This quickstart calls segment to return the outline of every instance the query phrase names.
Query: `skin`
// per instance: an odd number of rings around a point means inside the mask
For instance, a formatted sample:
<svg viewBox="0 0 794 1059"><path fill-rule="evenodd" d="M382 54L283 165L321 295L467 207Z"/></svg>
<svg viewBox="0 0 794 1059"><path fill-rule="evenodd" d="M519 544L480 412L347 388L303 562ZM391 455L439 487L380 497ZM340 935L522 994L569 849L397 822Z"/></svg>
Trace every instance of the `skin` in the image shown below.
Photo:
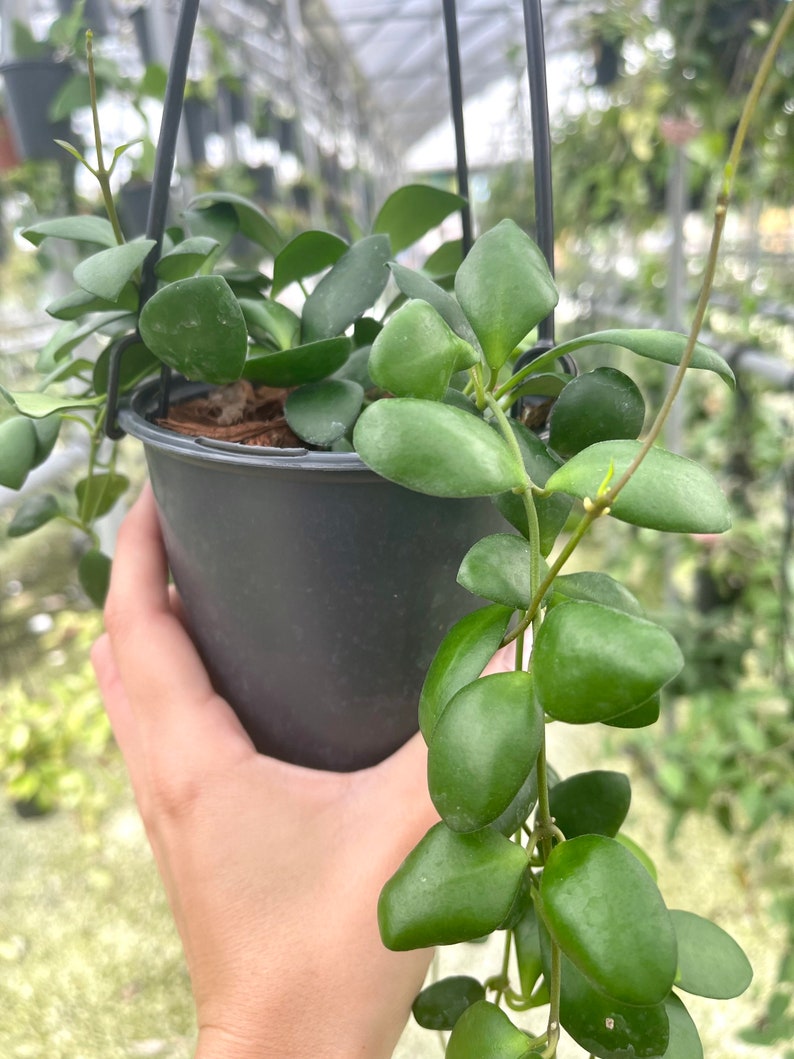
<svg viewBox="0 0 794 1059"><path fill-rule="evenodd" d="M180 619L178 600L168 586L167 567L152 493L147 486L121 529L105 615L107 632L96 642L91 659L183 944L196 1007L199 1059L353 1059L391 1056L427 970L431 952L391 953L382 946L376 923L376 900L382 885L438 817L426 792L426 752L419 736L378 766L352 774L323 773L294 766L257 754L228 704L216 694Z"/></svg>

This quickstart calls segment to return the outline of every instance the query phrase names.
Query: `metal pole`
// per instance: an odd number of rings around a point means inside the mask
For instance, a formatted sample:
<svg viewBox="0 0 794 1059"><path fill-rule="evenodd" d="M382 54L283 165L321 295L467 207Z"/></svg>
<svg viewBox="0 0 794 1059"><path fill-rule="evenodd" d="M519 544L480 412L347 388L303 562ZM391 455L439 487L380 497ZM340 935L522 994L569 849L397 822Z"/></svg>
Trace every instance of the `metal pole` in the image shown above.
<svg viewBox="0 0 794 1059"><path fill-rule="evenodd" d="M462 84L456 6L456 0L443 0L443 10L448 62L448 67L452 114L456 146L456 161L458 192L466 201L461 210L463 255L467 254L473 242L471 212L469 200L468 171L465 142Z"/></svg>

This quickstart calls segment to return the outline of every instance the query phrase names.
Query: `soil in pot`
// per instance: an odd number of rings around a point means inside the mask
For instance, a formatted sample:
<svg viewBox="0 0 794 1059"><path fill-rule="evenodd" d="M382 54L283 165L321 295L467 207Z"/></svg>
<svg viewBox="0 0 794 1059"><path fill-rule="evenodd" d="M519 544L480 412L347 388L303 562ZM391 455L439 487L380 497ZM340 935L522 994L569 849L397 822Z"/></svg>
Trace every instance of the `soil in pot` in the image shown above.
<svg viewBox="0 0 794 1059"><path fill-rule="evenodd" d="M290 448L311 448L290 429L284 414L284 405L290 390L260 386L256 388L247 380L241 380L205 395L196 397L169 408L168 416L157 420L158 425L188 436L201 437L259 447Z"/></svg>

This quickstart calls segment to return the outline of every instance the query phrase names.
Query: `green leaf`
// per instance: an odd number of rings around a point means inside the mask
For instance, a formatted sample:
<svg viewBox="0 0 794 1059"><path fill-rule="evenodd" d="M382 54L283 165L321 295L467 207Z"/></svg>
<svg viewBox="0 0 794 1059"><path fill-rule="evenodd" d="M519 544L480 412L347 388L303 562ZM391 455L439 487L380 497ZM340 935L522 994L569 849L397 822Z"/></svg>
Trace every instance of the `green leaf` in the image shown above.
<svg viewBox="0 0 794 1059"><path fill-rule="evenodd" d="M485 999L468 1007L458 1020L453 1031L446 1049L446 1059L528 1059L533 1054L526 1034L516 1028L505 1013L494 1004Z"/></svg>
<svg viewBox="0 0 794 1059"><path fill-rule="evenodd" d="M533 670L538 698L545 712L556 719L578 724L610 719L646 702L657 690L676 676L683 666L683 657L676 642L667 630L649 621L596 603L578 601L561 604L548 613L537 635L533 651Z"/></svg>
<svg viewBox="0 0 794 1059"><path fill-rule="evenodd" d="M345 434L350 428L359 414L364 397L364 391L357 383L343 380L328 380L303 386L289 395L285 405L285 414L288 424L299 437L311 444L326 447Z"/></svg>
<svg viewBox="0 0 794 1059"><path fill-rule="evenodd" d="M384 477L419 492L431 495L463 498L491 495L522 485L523 475L506 443L485 423L468 413L444 404L408 398L397 398L373 402L359 419L354 432L354 446L364 462Z"/></svg>
<svg viewBox="0 0 794 1059"><path fill-rule="evenodd" d="M388 197L375 218L372 232L387 235L390 240L393 253L397 254L410 246L436 227L452 213L465 207L465 200L460 196L432 186L414 184L401 187Z"/></svg>
<svg viewBox="0 0 794 1059"><path fill-rule="evenodd" d="M32 421L24 416L13 416L0 422L0 486L15 490L21 488L34 464L36 449L36 435Z"/></svg>
<svg viewBox="0 0 794 1059"><path fill-rule="evenodd" d="M72 274L80 287L98 297L115 304L127 285L156 244L154 240L141 239L99 252L79 263Z"/></svg>
<svg viewBox="0 0 794 1059"><path fill-rule="evenodd" d="M123 311L115 310L111 312L95 313L79 327L72 321L59 327L51 339L41 350L36 369L48 374L54 370L58 362L64 359L88 337L101 331L114 322L127 318L129 314ZM134 320L129 322L134 326Z"/></svg>
<svg viewBox="0 0 794 1059"><path fill-rule="evenodd" d="M514 938L521 991L522 997L529 998L543 971L543 966L537 917L534 905L530 905L514 928Z"/></svg>
<svg viewBox="0 0 794 1059"><path fill-rule="evenodd" d="M439 278L453 276L460 266L463 259L463 245L461 239L454 239L443 243L427 258L422 267L422 271L430 277Z"/></svg>
<svg viewBox="0 0 794 1059"><path fill-rule="evenodd" d="M435 1030L451 1030L459 1018L469 1006L485 998L485 990L481 983L475 979L467 976L454 976L439 980L422 990L413 1003L412 1012L418 1024L424 1028Z"/></svg>
<svg viewBox="0 0 794 1059"><path fill-rule="evenodd" d="M141 341L127 347L122 355L119 373L119 385L121 394L126 392L143 379L152 374L160 367L161 363ZM110 360L115 344L111 343L102 351L95 364L92 379L95 392L104 396L107 392Z"/></svg>
<svg viewBox="0 0 794 1059"><path fill-rule="evenodd" d="M532 679L527 672L515 671L480 677L458 691L443 711L434 729L428 751L428 786L432 800L441 817L452 830L459 832L477 831L495 820L511 803L534 767L543 737L544 719L532 693Z"/></svg>
<svg viewBox="0 0 794 1059"><path fill-rule="evenodd" d="M646 358L673 365L680 363L687 344L687 336L673 332L649 329L612 329L592 333L561 344L554 349L555 358L567 353L571 353L586 346L608 344L620 346ZM732 386L735 382L733 371L721 356L702 343L697 342L690 367L708 370L716 373Z"/></svg>
<svg viewBox="0 0 794 1059"><path fill-rule="evenodd" d="M274 296L294 282L299 283L335 264L349 248L347 243L338 236L330 232L313 230L300 233L287 243L275 258L273 266L273 279L272 292Z"/></svg>
<svg viewBox="0 0 794 1059"><path fill-rule="evenodd" d="M446 705L457 692L479 676L498 648L505 633L513 610L499 606L487 606L465 616L453 625L440 644L426 676L419 700L419 724L425 741L429 742L438 720Z"/></svg>
<svg viewBox="0 0 794 1059"><path fill-rule="evenodd" d="M569 600L581 600L599 603L638 617L644 617L644 609L637 599L624 585L605 573L593 571L582 571L556 577L553 586L553 594L550 606L554 606Z"/></svg>
<svg viewBox="0 0 794 1059"><path fill-rule="evenodd" d="M240 227L237 212L230 204L220 202L213 205L195 209L188 208L183 213L183 217L188 228L193 236L210 238L218 242L221 251L226 250Z"/></svg>
<svg viewBox="0 0 794 1059"><path fill-rule="evenodd" d="M240 232L245 236L275 256L284 246L285 240L265 213L254 203L240 195L230 192L212 191L195 196L188 206L191 221L195 223L195 213L204 212L207 207L222 206L231 207L236 216ZM213 234L205 231L197 234ZM218 240L223 246L223 239Z"/></svg>
<svg viewBox="0 0 794 1059"><path fill-rule="evenodd" d="M568 457L595 443L617 439L636 439L642 430L645 418L645 403L638 387L626 374L610 367L602 367L576 377L566 385L555 402L549 420L549 446L563 457Z"/></svg>
<svg viewBox="0 0 794 1059"><path fill-rule="evenodd" d="M632 709L615 717L605 719L601 722L613 728L628 729L636 729L650 726L656 723L660 715L661 707L661 694L656 691L647 701Z"/></svg>
<svg viewBox="0 0 794 1059"><path fill-rule="evenodd" d="M159 279L168 282L189 277L195 274L219 248L218 242L208 237L200 236L185 239L168 252L162 255L155 268L155 272Z"/></svg>
<svg viewBox="0 0 794 1059"><path fill-rule="evenodd" d="M14 538L21 537L33 532L56 517L60 514L60 506L56 497L50 493L26 498L16 512L8 528L7 533L9 537Z"/></svg>
<svg viewBox="0 0 794 1059"><path fill-rule="evenodd" d="M177 281L162 288L152 296L141 311L140 333L146 346L163 362L183 374L186 378L216 384L232 382L240 377L245 361L248 346L246 325L239 304L227 282L219 276L199 276Z"/></svg>
<svg viewBox="0 0 794 1059"><path fill-rule="evenodd" d="M512 221L504 220L476 241L457 273L455 281L455 294L480 342L487 362L492 369L498 369L505 363L514 350L539 322L546 318L557 304L558 293L542 253L533 241Z"/></svg>
<svg viewBox="0 0 794 1059"><path fill-rule="evenodd" d="M333 337L341 334L373 305L385 288L388 281L387 263L391 253L388 238L380 235L372 235L355 244L341 256L330 270L319 282L304 303L302 314L303 339L309 341Z"/></svg>
<svg viewBox="0 0 794 1059"><path fill-rule="evenodd" d="M706 919L688 911L671 910L671 915L678 942L678 972L675 983L677 987L689 993L716 999L730 999L740 995L748 988L753 976L753 970L745 954L738 944L720 927Z"/></svg>
<svg viewBox="0 0 794 1059"><path fill-rule="evenodd" d="M655 864L645 850L641 847L632 839L620 832L615 838L623 846L632 853L649 873L655 883L658 879L658 875Z"/></svg>
<svg viewBox="0 0 794 1059"><path fill-rule="evenodd" d="M597 834L615 838L627 815L631 800L631 791L629 779L620 772L596 770L578 774L563 780L550 791L549 797L550 811L556 823L567 839L589 834Z"/></svg>
<svg viewBox="0 0 794 1059"><path fill-rule="evenodd" d="M677 961L676 938L670 915L655 884L645 869L629 851L615 840L597 835L584 835L559 844L552 850L543 872L540 885L541 915L551 934L566 956L597 988L623 1003L645 1007L661 1003L669 993L675 977Z"/></svg>
<svg viewBox="0 0 794 1059"><path fill-rule="evenodd" d="M46 310L49 315L60 320L75 320L92 313L114 312L117 316L121 312L132 313L137 311L139 300L138 288L131 282L124 287L116 301L99 298L87 291L78 289L48 304Z"/></svg>
<svg viewBox="0 0 794 1059"><path fill-rule="evenodd" d="M100 396L92 397L73 397L66 395L56 396L45 393L35 392L9 391L0 385L0 394L23 415L33 419L41 419L54 413L99 406L103 402L104 398Z"/></svg>
<svg viewBox="0 0 794 1059"><path fill-rule="evenodd" d="M296 346L299 341L300 329L300 319L288 308L268 298L262 297L257 299L240 298L239 303L252 338L258 342L274 342L279 350L289 350Z"/></svg>
<svg viewBox="0 0 794 1059"><path fill-rule="evenodd" d="M439 314L427 302L414 300L407 302L391 316L373 343L369 363L369 372L374 382L383 389L401 397L415 397L438 401L444 398L453 373L476 364L479 358L477 352L453 332Z"/></svg>
<svg viewBox="0 0 794 1059"><path fill-rule="evenodd" d="M129 479L122 475L111 473L93 475L83 479L76 484L75 491L82 519L86 522L90 523L108 513L119 499L129 488Z"/></svg>
<svg viewBox="0 0 794 1059"><path fill-rule="evenodd" d="M727 530L731 523L728 503L719 486L710 473L693 461L655 446L650 450L635 474L612 504L611 514L623 522L669 532L699 533L717 533ZM624 440L598 443L580 452L548 479L545 488L553 492L560 491L579 498L595 497L601 484L613 468L612 480L616 481L629 466L641 446L639 441Z"/></svg>
<svg viewBox="0 0 794 1059"><path fill-rule="evenodd" d="M665 1001L665 1007L669 1021L669 1044L661 1059L704 1059L704 1053L697 1029L685 1006L678 996L673 993Z"/></svg>
<svg viewBox="0 0 794 1059"><path fill-rule="evenodd" d="M32 420L35 434L35 451L32 467L37 467L46 461L54 447L60 431L62 420L60 415L55 414L44 418Z"/></svg>
<svg viewBox="0 0 794 1059"><path fill-rule="evenodd" d="M511 534L493 534L478 541L463 558L457 577L457 582L473 594L514 609L527 610L532 597L530 579L530 566L531 552L529 544L522 538Z"/></svg>
<svg viewBox="0 0 794 1059"><path fill-rule="evenodd" d="M111 224L106 218L86 215L42 220L23 229L21 235L35 246L39 246L45 238L58 238L78 242L92 243L109 248L117 247L117 241Z"/></svg>
<svg viewBox="0 0 794 1059"><path fill-rule="evenodd" d="M258 383L279 387L291 387L319 381L336 371L347 361L351 348L350 338L340 337L313 342L291 349L274 352L257 347L251 349L242 371L243 377Z"/></svg>
<svg viewBox="0 0 794 1059"><path fill-rule="evenodd" d="M535 766L531 771L508 807L495 819L491 822L490 826L507 837L512 837L516 832L527 820L537 800L537 770Z"/></svg>
<svg viewBox="0 0 794 1059"><path fill-rule="evenodd" d="M521 847L488 828L472 834L457 834L440 822L428 832L382 889L378 905L378 920L382 939L387 948L398 951L455 943L481 937L495 930L507 916L528 864L526 853Z"/></svg>
<svg viewBox="0 0 794 1059"><path fill-rule="evenodd" d="M91 602L99 608L104 607L110 580L111 559L96 548L85 552L78 565L78 579L83 590Z"/></svg>
<svg viewBox="0 0 794 1059"><path fill-rule="evenodd" d="M456 299L426 276L392 261L389 267L398 289L408 298L427 302L436 310L452 331L478 351L480 347L476 335Z"/></svg>

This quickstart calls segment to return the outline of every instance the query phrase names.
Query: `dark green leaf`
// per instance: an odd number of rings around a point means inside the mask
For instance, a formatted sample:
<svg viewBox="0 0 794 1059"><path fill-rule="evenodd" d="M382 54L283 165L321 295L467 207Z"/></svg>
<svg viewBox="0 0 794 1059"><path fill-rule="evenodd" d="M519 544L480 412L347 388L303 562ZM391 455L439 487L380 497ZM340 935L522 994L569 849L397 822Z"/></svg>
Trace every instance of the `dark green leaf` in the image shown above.
<svg viewBox="0 0 794 1059"><path fill-rule="evenodd" d="M171 250L163 255L157 263L155 270L157 277L166 282L170 282L189 277L195 274L219 248L218 242L208 237L199 236L186 239L179 243Z"/></svg>
<svg viewBox="0 0 794 1059"><path fill-rule="evenodd" d="M704 1053L697 1029L691 1017L679 997L673 993L665 1001L665 1007L669 1021L669 1042L668 1047L664 1053L662 1059L704 1059Z"/></svg>
<svg viewBox="0 0 794 1059"><path fill-rule="evenodd" d="M550 791L549 800L551 814L567 839L589 834L597 834L612 837L616 836L627 815L631 800L631 790L628 778L619 772L596 770L575 775L563 780Z"/></svg>
<svg viewBox="0 0 794 1059"><path fill-rule="evenodd" d="M481 983L475 979L467 976L455 976L441 979L422 990L413 1003L412 1012L418 1024L424 1028L436 1030L451 1030L466 1008L485 998L485 990Z"/></svg>
<svg viewBox="0 0 794 1059"><path fill-rule="evenodd" d="M285 242L284 238L277 230L272 222L256 204L240 195L231 192L213 191L198 195L189 204L188 209L190 213L191 227L195 224L195 214L205 212L206 208L220 205L232 208L236 216L240 232L245 236L275 256L282 248ZM211 231L205 231L195 234L208 234L215 237ZM223 246L223 239L218 240Z"/></svg>
<svg viewBox="0 0 794 1059"><path fill-rule="evenodd" d="M105 218L87 215L40 220L22 230L21 235L35 246L39 246L45 238L59 238L79 242L91 243L110 248L118 245L111 223Z"/></svg>
<svg viewBox="0 0 794 1059"><path fill-rule="evenodd" d="M472 834L457 834L440 822L429 831L383 888L378 905L378 920L382 939L387 948L399 951L470 940L484 936L498 927L508 914L528 863L526 853L521 847L488 828Z"/></svg>
<svg viewBox="0 0 794 1059"><path fill-rule="evenodd" d="M554 580L551 606L570 600L581 600L599 603L638 617L644 617L644 609L634 595L618 581L605 573L592 571L583 571L559 576Z"/></svg>
<svg viewBox="0 0 794 1059"><path fill-rule="evenodd" d="M549 440L550 447L564 457L568 457L595 443L617 439L636 439L642 430L645 418L645 405L642 395L633 380L615 368L602 367L578 376L566 385L555 402L551 412Z"/></svg>
<svg viewBox="0 0 794 1059"><path fill-rule="evenodd" d="M484 422L461 410L439 403L408 398L397 398L374 402L359 419L354 432L354 446L364 461L382 476L419 492L431 495L463 498L495 494L522 485L523 475L506 443Z"/></svg>
<svg viewBox="0 0 794 1059"><path fill-rule="evenodd" d="M514 929L514 936L521 993L523 997L528 998L532 993L543 971L543 967L537 917L534 905L530 905Z"/></svg>
<svg viewBox="0 0 794 1059"><path fill-rule="evenodd" d="M498 648L508 625L513 610L499 606L487 606L462 617L447 633L437 651L426 676L419 701L419 722L425 741L429 742L439 717L449 701L460 689L478 677Z"/></svg>
<svg viewBox="0 0 794 1059"><path fill-rule="evenodd" d="M91 602L96 606L100 608L104 606L110 580L111 559L96 548L85 553L78 564L78 579L83 590Z"/></svg>
<svg viewBox="0 0 794 1059"><path fill-rule="evenodd" d="M287 243L275 258L273 266L273 279L272 292L274 296L294 282L299 282L322 271L336 263L349 248L347 243L338 236L330 232L313 230L300 233Z"/></svg>
<svg viewBox="0 0 794 1059"><path fill-rule="evenodd" d="M391 254L388 237L375 235L366 238L355 244L341 256L330 270L320 281L305 301L302 313L303 339L309 341L330 338L340 335L373 305L385 288L388 280L387 263Z"/></svg>
<svg viewBox="0 0 794 1059"><path fill-rule="evenodd" d="M184 220L193 236L210 238L218 242L221 251L225 250L240 227L237 213L230 204L219 202L215 204L197 209L186 209L183 214Z"/></svg>
<svg viewBox="0 0 794 1059"><path fill-rule="evenodd" d="M678 972L675 983L677 987L689 993L716 999L730 999L740 995L748 988L753 976L752 967L740 946L720 927L706 919L688 911L670 910L678 944Z"/></svg>
<svg viewBox="0 0 794 1059"><path fill-rule="evenodd" d="M516 401L526 396L557 397L572 380L573 376L563 373L545 372L531 375L525 382L509 395Z"/></svg>
<svg viewBox="0 0 794 1059"><path fill-rule="evenodd" d="M508 837L512 837L527 820L537 800L537 770L533 768L510 804L489 826Z"/></svg>
<svg viewBox="0 0 794 1059"><path fill-rule="evenodd" d="M457 195L432 186L414 184L401 187L386 200L375 218L373 232L389 236L393 253L397 254L411 245L437 226L452 213L465 205L465 200Z"/></svg>
<svg viewBox="0 0 794 1059"><path fill-rule="evenodd" d="M364 398L364 391L356 382L338 380L328 380L303 386L289 395L285 405L285 414L288 424L299 437L311 444L322 446L328 446L348 431L358 415Z"/></svg>
<svg viewBox="0 0 794 1059"><path fill-rule="evenodd" d="M239 298L240 305L251 336L256 342L273 342L281 350L290 350L298 344L300 332L300 320L290 309L268 298L261 297L257 299Z"/></svg>
<svg viewBox="0 0 794 1059"><path fill-rule="evenodd" d="M124 393L161 366L160 362L146 346L139 342L128 346L122 355L119 373L120 392ZM96 361L93 373L93 385L96 393L102 395L107 394L109 365L114 343L110 343Z"/></svg>
<svg viewBox="0 0 794 1059"><path fill-rule="evenodd" d="M430 741L428 757L428 787L436 809L449 828L461 832L476 831L494 821L511 803L534 767L543 737L544 719L532 693L532 678L524 671L513 671L482 677L463 687L450 701L439 718Z"/></svg>
<svg viewBox="0 0 794 1059"><path fill-rule="evenodd" d="M446 1059L528 1059L533 1054L527 1036L513 1025L508 1016L494 1004L485 999L468 1007L458 1020L447 1045Z"/></svg>
<svg viewBox="0 0 794 1059"><path fill-rule="evenodd" d="M606 719L601 722L611 727L626 729L636 729L650 726L656 723L660 715L661 703L661 693L656 692L644 703L618 716Z"/></svg>
<svg viewBox="0 0 794 1059"><path fill-rule="evenodd" d="M119 499L129 489L129 481L125 476L112 473L104 473L93 475L78 482L75 487L75 491L81 515L84 521L90 523L108 513Z"/></svg>
<svg viewBox="0 0 794 1059"><path fill-rule="evenodd" d="M350 338L340 337L310 343L287 350L273 352L256 347L251 349L242 371L243 377L258 383L279 387L291 387L320 381L339 369L347 360L351 347Z"/></svg>
<svg viewBox="0 0 794 1059"><path fill-rule="evenodd" d="M476 335L456 299L423 274L412 270L395 262L390 262L389 267L399 289L407 298L425 301L435 309L453 332L477 350L480 349Z"/></svg>
<svg viewBox="0 0 794 1059"><path fill-rule="evenodd" d="M23 416L13 416L0 422L0 486L15 490L21 488L34 464L36 449L36 436L32 420Z"/></svg>
<svg viewBox="0 0 794 1059"><path fill-rule="evenodd" d="M531 552L529 544L521 537L509 534L494 534L480 540L471 548L462 561L457 577L458 583L474 594L509 607L522 610L528 609L532 596L530 577L530 566Z"/></svg>
<svg viewBox="0 0 794 1059"><path fill-rule="evenodd" d="M98 297L115 304L152 249L156 245L154 240L141 239L99 252L79 263L72 274L80 287Z"/></svg>
<svg viewBox="0 0 794 1059"><path fill-rule="evenodd" d="M542 253L533 241L512 221L504 220L477 240L458 271L455 280L455 291L457 298L478 338L488 364L494 369L501 368L514 350L539 322L548 316L558 302L558 293Z"/></svg>
<svg viewBox="0 0 794 1059"><path fill-rule="evenodd" d="M26 498L16 512L7 530L8 536L12 538L22 537L34 531L49 522L60 514L60 506L56 497L50 493Z"/></svg>
<svg viewBox="0 0 794 1059"><path fill-rule="evenodd" d="M240 377L247 352L247 328L238 302L225 280L218 276L200 276L177 281L162 288L151 297L142 310L140 318L140 333L147 347L162 361L189 379L221 384L234 381Z"/></svg>
<svg viewBox="0 0 794 1059"><path fill-rule="evenodd" d="M615 840L597 835L585 835L562 843L554 848L543 871L540 889L542 917L554 939L571 962L600 990L625 1004L647 1006L660 1004L670 992L676 972L676 939L670 915L655 884L645 869L629 851Z"/></svg>

